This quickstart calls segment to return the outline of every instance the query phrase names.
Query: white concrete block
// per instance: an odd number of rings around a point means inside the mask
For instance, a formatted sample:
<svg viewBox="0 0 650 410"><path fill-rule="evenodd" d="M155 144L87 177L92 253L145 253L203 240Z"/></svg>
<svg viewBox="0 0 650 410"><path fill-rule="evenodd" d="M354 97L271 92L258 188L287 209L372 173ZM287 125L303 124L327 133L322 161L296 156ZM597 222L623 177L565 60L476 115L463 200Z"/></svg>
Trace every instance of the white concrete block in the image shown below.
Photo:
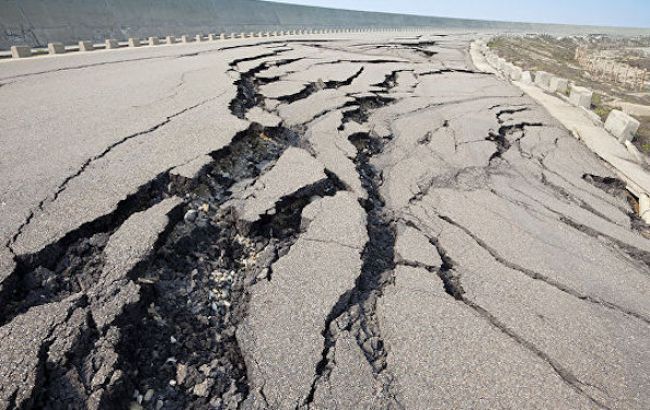
<svg viewBox="0 0 650 410"><path fill-rule="evenodd" d="M571 93L569 99L572 104L576 106L587 108L591 107L592 98L593 96L593 92L586 88L576 86L571 88Z"/></svg>
<svg viewBox="0 0 650 410"><path fill-rule="evenodd" d="M549 91L551 92L555 92L563 94L568 90L568 80L563 78L556 77L552 77L550 81Z"/></svg>
<svg viewBox="0 0 650 410"><path fill-rule="evenodd" d="M208 35L208 41L215 41L217 38L215 34L211 33L209 34Z"/></svg>
<svg viewBox="0 0 650 410"><path fill-rule="evenodd" d="M151 46L155 46L160 44L160 41L158 37L155 37L153 36L148 38L148 45Z"/></svg>
<svg viewBox="0 0 650 410"><path fill-rule="evenodd" d="M176 39L175 36L167 36L165 41L167 45L168 44L172 44L176 43Z"/></svg>
<svg viewBox="0 0 650 410"><path fill-rule="evenodd" d="M619 142L623 143L626 141L632 141L640 125L639 121L624 113L618 110L612 110L609 115L605 123L605 129L617 138Z"/></svg>
<svg viewBox="0 0 650 410"><path fill-rule="evenodd" d="M106 39L105 42L105 48L108 49L115 49L119 48L119 44L117 40L113 39Z"/></svg>
<svg viewBox="0 0 650 410"><path fill-rule="evenodd" d="M204 41L203 35L199 34L198 33L195 37L195 41L198 42L200 42Z"/></svg>
<svg viewBox="0 0 650 410"><path fill-rule="evenodd" d="M230 38L233 39L237 38L237 37L236 33L231 33Z"/></svg>
<svg viewBox="0 0 650 410"><path fill-rule="evenodd" d="M519 67L512 65L510 74L510 78L514 81L521 81L523 72L523 70Z"/></svg>
<svg viewBox="0 0 650 410"><path fill-rule="evenodd" d="M541 88L545 90L549 90L550 88L550 81L552 77L549 73L542 71L539 71L535 72L534 80L534 84Z"/></svg>
<svg viewBox="0 0 650 410"><path fill-rule="evenodd" d="M92 51L94 50L94 46L92 42L90 41L79 41L78 45L79 47L79 51L87 52L88 51Z"/></svg>
<svg viewBox="0 0 650 410"><path fill-rule="evenodd" d="M133 37L128 39L128 46L131 47L140 47L141 45L140 39L138 38L133 38Z"/></svg>
<svg viewBox="0 0 650 410"><path fill-rule="evenodd" d="M53 55L54 54L61 54L65 53L65 46L61 43L58 42L48 43L48 50L49 54Z"/></svg>
<svg viewBox="0 0 650 410"><path fill-rule="evenodd" d="M226 38L226 34L225 33L221 33L220 35L220 39L223 40L227 39Z"/></svg>
<svg viewBox="0 0 650 410"><path fill-rule="evenodd" d="M12 58L21 58L30 57L32 54L31 48L32 47L28 46L18 45L20 46L12 46L11 48L11 52Z"/></svg>
<svg viewBox="0 0 650 410"><path fill-rule="evenodd" d="M190 37L187 35L182 35L181 38L181 42L184 43L190 43L191 41Z"/></svg>
<svg viewBox="0 0 650 410"><path fill-rule="evenodd" d="M532 84L532 77L530 72L528 71L522 71L521 80L522 83L528 84Z"/></svg>

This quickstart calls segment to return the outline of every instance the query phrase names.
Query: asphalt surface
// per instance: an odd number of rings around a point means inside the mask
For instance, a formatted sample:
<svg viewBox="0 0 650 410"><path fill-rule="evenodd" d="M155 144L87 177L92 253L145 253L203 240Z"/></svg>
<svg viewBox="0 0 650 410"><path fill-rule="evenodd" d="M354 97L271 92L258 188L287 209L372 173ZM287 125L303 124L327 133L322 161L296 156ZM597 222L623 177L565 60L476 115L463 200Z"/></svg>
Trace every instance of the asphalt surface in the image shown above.
<svg viewBox="0 0 650 410"><path fill-rule="evenodd" d="M451 408L647 409L650 405L650 238L610 169L520 89L474 67L467 51L473 35L375 35L250 39L98 52L0 62L0 239L0 408L446 409Z"/></svg>

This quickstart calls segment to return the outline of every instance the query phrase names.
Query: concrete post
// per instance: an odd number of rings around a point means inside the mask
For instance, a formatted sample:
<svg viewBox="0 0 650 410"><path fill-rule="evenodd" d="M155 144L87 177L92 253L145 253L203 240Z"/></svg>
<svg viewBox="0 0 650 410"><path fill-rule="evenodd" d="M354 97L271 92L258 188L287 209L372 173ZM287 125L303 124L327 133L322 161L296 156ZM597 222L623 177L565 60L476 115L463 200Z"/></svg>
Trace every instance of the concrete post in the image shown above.
<svg viewBox="0 0 650 410"><path fill-rule="evenodd" d="M181 42L184 43L190 43L191 41L188 35L182 35L181 38Z"/></svg>
<svg viewBox="0 0 650 410"><path fill-rule="evenodd" d="M94 50L94 46L92 42L90 41L79 41L79 51L85 52Z"/></svg>
<svg viewBox="0 0 650 410"><path fill-rule="evenodd" d="M176 40L175 36L170 36L172 35L168 36L167 35L165 42L166 40L166 44L170 45L175 43L176 41Z"/></svg>
<svg viewBox="0 0 650 410"><path fill-rule="evenodd" d="M241 34L240 32L240 38L246 38L246 33L242 32Z"/></svg>
<svg viewBox="0 0 650 410"><path fill-rule="evenodd" d="M522 78L522 74L523 72L521 68L516 66L512 64L511 63L509 67L510 69L510 78L514 81L520 81Z"/></svg>
<svg viewBox="0 0 650 410"><path fill-rule="evenodd" d="M593 95L592 91L583 87L572 87L571 92L569 99L572 104L576 106L583 107L588 109L591 107L591 103Z"/></svg>
<svg viewBox="0 0 650 410"><path fill-rule="evenodd" d="M48 43L48 51L50 55L58 54L62 54L65 53L65 48L63 44L58 42L54 42L52 43Z"/></svg>
<svg viewBox="0 0 650 410"><path fill-rule="evenodd" d="M216 39L216 35L212 33L211 33L209 34L208 35L208 41L215 41Z"/></svg>
<svg viewBox="0 0 650 410"><path fill-rule="evenodd" d="M233 39L237 38L237 37L236 33L231 33L230 38Z"/></svg>
<svg viewBox="0 0 650 410"><path fill-rule="evenodd" d="M545 90L549 90L550 88L550 84L551 76L549 73L542 71L538 71L535 73L534 84L541 88Z"/></svg>
<svg viewBox="0 0 650 410"><path fill-rule="evenodd" d="M155 46L160 44L160 41L158 37L155 37L153 36L148 38L148 45L151 46Z"/></svg>
<svg viewBox="0 0 650 410"><path fill-rule="evenodd" d="M549 91L558 93L565 94L568 89L568 80L563 78L556 77L552 77L550 81L550 86Z"/></svg>
<svg viewBox="0 0 650 410"><path fill-rule="evenodd" d="M140 39L131 37L131 38L128 39L128 46L131 47L140 47L141 44Z"/></svg>
<svg viewBox="0 0 650 410"><path fill-rule="evenodd" d="M119 48L119 44L117 40L113 39L106 39L105 42L105 48L108 49L115 49Z"/></svg>
<svg viewBox="0 0 650 410"><path fill-rule="evenodd" d="M223 40L227 39L226 38L226 34L225 33L221 33L220 35L220 39Z"/></svg>
<svg viewBox="0 0 650 410"><path fill-rule="evenodd" d="M521 77L521 82L527 84L532 84L532 77L530 72L528 71L523 71Z"/></svg>
<svg viewBox="0 0 650 410"><path fill-rule="evenodd" d="M32 54L31 47L29 46L20 45L18 46L12 46L11 48L11 52L12 58L21 58L30 57Z"/></svg>
<svg viewBox="0 0 650 410"><path fill-rule="evenodd" d="M255 33L254 32L250 32L248 36L250 38L251 38L255 37Z"/></svg>
<svg viewBox="0 0 650 410"><path fill-rule="evenodd" d="M624 143L627 141L632 141L640 125L639 121L624 113L618 110L612 110L609 115L604 125L605 129L613 135L619 142Z"/></svg>
<svg viewBox="0 0 650 410"><path fill-rule="evenodd" d="M198 42L202 42L203 40L203 35L199 34L198 33L195 37L195 41Z"/></svg>

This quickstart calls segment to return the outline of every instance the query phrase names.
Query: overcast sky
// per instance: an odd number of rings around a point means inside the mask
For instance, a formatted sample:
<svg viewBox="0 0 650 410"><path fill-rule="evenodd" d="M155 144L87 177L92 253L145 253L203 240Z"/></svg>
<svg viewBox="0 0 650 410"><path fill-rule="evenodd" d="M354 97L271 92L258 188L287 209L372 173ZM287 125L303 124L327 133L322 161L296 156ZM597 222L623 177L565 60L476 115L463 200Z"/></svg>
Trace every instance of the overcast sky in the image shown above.
<svg viewBox="0 0 650 410"><path fill-rule="evenodd" d="M412 14L496 20L553 23L641 27L650 27L650 0L284 0L285 3L306 4L327 7Z"/></svg>

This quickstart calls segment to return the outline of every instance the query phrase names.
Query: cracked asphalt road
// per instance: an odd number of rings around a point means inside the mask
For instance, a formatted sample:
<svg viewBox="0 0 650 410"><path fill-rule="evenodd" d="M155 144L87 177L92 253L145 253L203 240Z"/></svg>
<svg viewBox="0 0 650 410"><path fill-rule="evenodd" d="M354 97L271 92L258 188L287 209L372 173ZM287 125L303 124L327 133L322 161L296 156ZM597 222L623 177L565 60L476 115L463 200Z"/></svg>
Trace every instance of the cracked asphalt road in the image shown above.
<svg viewBox="0 0 650 410"><path fill-rule="evenodd" d="M545 111L509 83L476 70L467 54L472 35L453 34L406 37L295 37L290 40L240 40L0 62L0 112L5 124L0 130L0 240L0 408L26 408L421 409L476 408L643 409L650 407L650 243L647 227L636 218L625 193L610 170Z"/></svg>

